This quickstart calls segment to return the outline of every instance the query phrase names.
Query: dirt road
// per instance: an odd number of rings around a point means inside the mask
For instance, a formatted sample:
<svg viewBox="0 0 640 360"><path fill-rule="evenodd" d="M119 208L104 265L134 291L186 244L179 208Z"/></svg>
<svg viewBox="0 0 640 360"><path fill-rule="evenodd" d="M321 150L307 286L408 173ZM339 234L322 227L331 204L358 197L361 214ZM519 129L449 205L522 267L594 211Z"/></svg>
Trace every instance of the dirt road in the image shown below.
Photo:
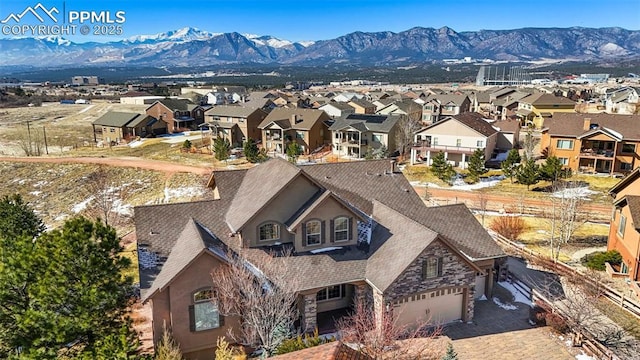
<svg viewBox="0 0 640 360"><path fill-rule="evenodd" d="M66 163L89 164L94 164L121 167L130 167L169 173L191 173L203 175L211 174L213 168L193 166L177 164L171 162L146 159L134 157L46 157L0 157L0 161L13 162L44 163L57 163L62 164Z"/></svg>

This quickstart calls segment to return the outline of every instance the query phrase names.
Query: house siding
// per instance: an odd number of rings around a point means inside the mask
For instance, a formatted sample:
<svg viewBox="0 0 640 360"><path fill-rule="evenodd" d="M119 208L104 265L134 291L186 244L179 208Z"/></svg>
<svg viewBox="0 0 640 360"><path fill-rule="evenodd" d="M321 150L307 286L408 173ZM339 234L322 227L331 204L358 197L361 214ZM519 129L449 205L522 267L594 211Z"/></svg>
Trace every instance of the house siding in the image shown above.
<svg viewBox="0 0 640 360"><path fill-rule="evenodd" d="M355 215L333 198L327 198L315 209L306 216L295 230L295 248L296 252L308 251L329 246L348 246L357 244L357 221ZM321 220L324 224L324 231L325 237L319 245L313 245L307 246L301 230L302 224L313 219ZM344 216L351 219L351 231L352 237L348 241L332 242L332 234L331 221L340 216Z"/></svg>
<svg viewBox="0 0 640 360"><path fill-rule="evenodd" d="M640 233L636 230L628 205L614 211L614 215L610 225L609 238L607 250L616 250L621 254L623 261L629 269L629 278L634 281L640 281L640 277L638 269L640 265L638 257L638 250L640 246ZM626 218L626 224L623 235L618 234L618 229L622 215Z"/></svg>
<svg viewBox="0 0 640 360"><path fill-rule="evenodd" d="M425 249L407 268L393 283L384 293L385 302L392 302L402 298L410 296L414 294L440 288L463 287L467 289L466 298L466 310L464 315L466 321L470 321L473 317L473 309L474 305L473 300L476 272L472 267L440 241L437 240ZM429 257L437 257L443 259L442 268L442 275L438 277L430 279L423 279L423 264Z"/></svg>

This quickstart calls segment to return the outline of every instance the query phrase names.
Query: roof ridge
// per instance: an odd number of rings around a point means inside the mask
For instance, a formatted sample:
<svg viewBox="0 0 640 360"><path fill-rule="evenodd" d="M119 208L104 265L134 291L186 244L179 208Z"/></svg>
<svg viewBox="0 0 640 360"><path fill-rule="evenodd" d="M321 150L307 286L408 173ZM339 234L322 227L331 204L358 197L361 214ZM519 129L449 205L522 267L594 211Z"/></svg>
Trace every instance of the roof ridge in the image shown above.
<svg viewBox="0 0 640 360"><path fill-rule="evenodd" d="M179 205L190 204L208 202L220 201L223 199L203 199L201 200L185 201L170 203L150 204L138 205L133 208L148 208L162 206L174 206Z"/></svg>

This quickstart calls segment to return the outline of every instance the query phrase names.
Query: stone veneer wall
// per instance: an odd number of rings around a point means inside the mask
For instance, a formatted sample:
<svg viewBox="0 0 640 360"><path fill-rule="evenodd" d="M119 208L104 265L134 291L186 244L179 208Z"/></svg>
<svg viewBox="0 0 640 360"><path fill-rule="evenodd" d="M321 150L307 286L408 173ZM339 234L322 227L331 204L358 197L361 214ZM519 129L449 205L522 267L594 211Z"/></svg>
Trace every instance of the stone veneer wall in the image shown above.
<svg viewBox="0 0 640 360"><path fill-rule="evenodd" d="M468 289L467 298L467 322L473 318L474 304L474 291L476 272L470 265L453 252L445 245L441 241L436 241L431 245L415 260L408 267L394 282L384 293L385 302L392 302L404 297L434 289L452 287L464 287ZM442 272L442 276L429 279L423 279L423 262L430 257L443 257Z"/></svg>

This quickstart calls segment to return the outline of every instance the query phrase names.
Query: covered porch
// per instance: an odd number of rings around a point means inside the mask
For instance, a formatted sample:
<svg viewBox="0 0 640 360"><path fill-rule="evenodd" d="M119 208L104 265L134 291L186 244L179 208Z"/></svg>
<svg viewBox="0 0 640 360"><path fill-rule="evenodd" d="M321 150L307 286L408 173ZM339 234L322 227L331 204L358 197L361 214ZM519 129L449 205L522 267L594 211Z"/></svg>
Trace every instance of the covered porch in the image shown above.
<svg viewBox="0 0 640 360"><path fill-rule="evenodd" d="M371 293L371 288L365 283L347 283L306 291L298 296L298 303L300 314L299 329L301 333L309 333L317 329L320 334L335 332L337 321L343 317L348 316L352 310L356 299L367 297L367 293Z"/></svg>
<svg viewBox="0 0 640 360"><path fill-rule="evenodd" d="M413 165L418 162L422 162L427 165L431 165L433 156L439 152L443 152L446 160L452 165L463 169L467 168L468 160L476 149L474 148L457 146L437 145L433 145L429 140L424 140L413 144L411 151L411 164Z"/></svg>
<svg viewBox="0 0 640 360"><path fill-rule="evenodd" d="M612 175L614 171L614 157L583 156L582 154L579 159L579 165L578 169L579 173L592 174L603 174Z"/></svg>
<svg viewBox="0 0 640 360"><path fill-rule="evenodd" d="M364 132L354 128L350 128L334 132L334 153L337 155L359 158L364 157L368 144L368 140Z"/></svg>

